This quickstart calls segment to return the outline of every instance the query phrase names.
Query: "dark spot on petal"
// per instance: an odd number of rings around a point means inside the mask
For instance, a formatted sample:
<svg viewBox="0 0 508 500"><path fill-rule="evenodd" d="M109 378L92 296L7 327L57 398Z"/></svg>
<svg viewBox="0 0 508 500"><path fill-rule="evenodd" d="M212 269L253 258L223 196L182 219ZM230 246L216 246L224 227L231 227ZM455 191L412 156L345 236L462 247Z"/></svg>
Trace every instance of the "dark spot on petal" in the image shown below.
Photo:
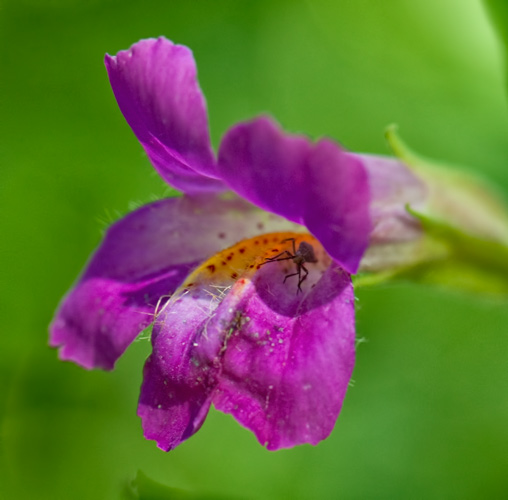
<svg viewBox="0 0 508 500"><path fill-rule="evenodd" d="M269 240L266 238L263 240L263 244L267 244Z"/></svg>
<svg viewBox="0 0 508 500"><path fill-rule="evenodd" d="M264 228L264 224L260 222L261 223L257 223L257 227L259 230L263 230Z"/></svg>
<svg viewBox="0 0 508 500"><path fill-rule="evenodd" d="M220 239L224 239L226 237L226 233L222 232L218 234L218 236Z"/></svg>
<svg viewBox="0 0 508 500"><path fill-rule="evenodd" d="M279 252L279 249L275 248L271 250L271 251L275 253Z"/></svg>
<svg viewBox="0 0 508 500"><path fill-rule="evenodd" d="M273 242L277 242L279 238L278 237L274 237L272 240Z"/></svg>
<svg viewBox="0 0 508 500"><path fill-rule="evenodd" d="M250 265L249 267L250 269L254 268L254 265Z"/></svg>
<svg viewBox="0 0 508 500"><path fill-rule="evenodd" d="M245 251L247 249L244 247L243 247L239 249L239 251L242 255Z"/></svg>
<svg viewBox="0 0 508 500"><path fill-rule="evenodd" d="M238 276L238 274L236 273L232 273L231 276L232 279L236 279Z"/></svg>
<svg viewBox="0 0 508 500"><path fill-rule="evenodd" d="M255 245L259 245L259 241L257 240L255 240L254 243Z"/></svg>
<svg viewBox="0 0 508 500"><path fill-rule="evenodd" d="M215 265L211 264L212 265L208 265L207 268L211 273L214 273L216 268L215 269Z"/></svg>
<svg viewBox="0 0 508 500"><path fill-rule="evenodd" d="M233 254L232 256L232 254L226 257L228 258L225 258L229 261L233 260L232 259Z"/></svg>
<svg viewBox="0 0 508 500"><path fill-rule="evenodd" d="M227 264L226 261L222 261L221 264L222 266L223 264L223 266Z"/></svg>
<svg viewBox="0 0 508 500"><path fill-rule="evenodd" d="M256 268L258 271L261 267L261 265L257 265Z"/></svg>

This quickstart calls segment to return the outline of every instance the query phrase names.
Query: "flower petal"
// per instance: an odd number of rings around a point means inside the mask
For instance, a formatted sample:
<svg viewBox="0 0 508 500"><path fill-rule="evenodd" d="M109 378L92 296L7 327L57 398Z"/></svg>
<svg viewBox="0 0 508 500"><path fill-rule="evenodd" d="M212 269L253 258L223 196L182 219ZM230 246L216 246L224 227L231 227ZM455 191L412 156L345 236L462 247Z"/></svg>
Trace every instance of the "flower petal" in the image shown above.
<svg viewBox="0 0 508 500"><path fill-rule="evenodd" d="M143 207L130 214L110 227L101 245L92 258L78 283L63 300L50 327L50 346L60 347L60 357L77 363L87 368L112 369L115 362L140 331L153 321L153 314L159 300L174 292L192 267L220 249L246 237L258 234L266 229L280 230L289 226L286 220L265 213L238 198L222 199L208 195L204 196L166 199Z"/></svg>
<svg viewBox="0 0 508 500"><path fill-rule="evenodd" d="M192 296L183 295L171 301L158 316L152 332L152 342L153 350L144 367L143 380L138 408L138 415L142 420L145 438L155 440L159 448L168 451L174 448L197 431L201 427L211 403L211 395L217 384L217 376L219 371L218 356L221 338L207 335L207 323L213 313L214 303L205 289L197 290Z"/></svg>
<svg viewBox="0 0 508 500"><path fill-rule="evenodd" d="M170 184L176 188L188 193L224 190L224 186L217 178L215 163L210 142L205 101L196 78L196 67L192 52L187 47L175 44L162 37L157 39L142 40L132 46L129 50L120 52L115 56L106 55L105 62L115 97L124 116L142 145L159 174Z"/></svg>
<svg viewBox="0 0 508 500"><path fill-rule="evenodd" d="M367 171L371 193L371 215L373 223L373 230L371 236L371 243L391 243L397 241L407 241L421 236L421 228L419 223L407 210L408 205L416 209L424 203L428 195L428 190L423 181L416 176L401 162L392 158L372 155L347 153L349 156L360 159Z"/></svg>
<svg viewBox="0 0 508 500"><path fill-rule="evenodd" d="M421 223L407 211L407 206L417 209L424 204L428 196L428 189L424 182L412 173L409 168L396 159L381 156L347 153L351 156L361 160L368 173L371 196L370 212L373 225L369 246L362 259L360 267L360 272L373 272L399 269L406 266L414 265L427 255Z"/></svg>
<svg viewBox="0 0 508 500"><path fill-rule="evenodd" d="M312 145L306 137L286 135L268 118L263 117L235 126L225 136L219 150L219 169L224 181L241 196L262 208L304 225L318 238L330 255L349 272L356 272L362 255L368 244L370 229L369 209L369 191L366 173L359 159L345 154L337 145L327 139Z"/></svg>
<svg viewBox="0 0 508 500"><path fill-rule="evenodd" d="M330 434L340 411L353 368L355 336L354 321L354 297L350 276L332 263L307 294L299 295L283 281L284 269L280 262L282 273L264 266L251 284L244 287L240 299L236 296L234 288L216 311L217 315L230 310L236 302L236 323L241 325L229 337L223 360L220 381L212 401L217 409L231 414L243 425L254 432L261 443L271 450L307 443L316 444Z"/></svg>
<svg viewBox="0 0 508 500"><path fill-rule="evenodd" d="M142 420L145 438L155 440L160 449L168 451L174 448L197 431L202 424L210 406L213 392L217 386L220 369L220 359L227 343L226 330L234 309L229 310L216 321L215 310L238 277L237 273L232 274L225 262L221 273L217 265L226 258L225 250L213 257L194 270L158 314L152 332L153 351L145 365L138 410L138 414Z"/></svg>
<svg viewBox="0 0 508 500"><path fill-rule="evenodd" d="M271 233L244 240L212 257L194 270L157 315L152 334L153 352L146 363L138 413L142 419L145 437L156 440L159 447L167 451L174 448L197 431L203 422L212 400L225 401L227 390L238 393L242 400L242 409L247 404L255 405L261 396L264 404L267 391L282 391L283 397L290 400L281 407L270 407L269 411L279 416L280 435L272 437L271 414L265 415L266 408L251 412L254 419L260 422L261 429L244 417L245 412L238 415L239 420L273 448L308 442L316 442L331 430L343 397L340 388L334 387L334 397L322 407L323 413L318 419L309 417L309 408L297 412L293 405L310 404L307 383L314 383L311 364L318 361L317 370L322 370L318 357L325 353L300 362L293 358L300 350L299 342L308 343L307 331L318 310L341 315L328 322L333 327L343 321L350 330L342 329L339 336L343 342L350 333L354 342L353 301L349 302L344 316L340 307L333 307L337 295L347 302L352 295L349 277L334 265L333 272L329 270L331 260L317 240L308 234ZM288 282L284 277L296 265L291 261L265 261L283 248L290 248L293 237L299 246L302 241L312 246L314 259L308 262L307 280ZM236 380L235 370L246 370L244 380L248 387L232 388ZM273 335L279 339L275 355L269 356L275 349L264 337L270 338L270 332L265 333L266 327L273 328ZM347 354L347 349L342 349L339 355L344 355L352 366L354 355ZM246 342L253 353L241 345ZM334 367L340 372L344 364ZM273 321L282 326L274 329ZM313 345L305 347L311 353ZM298 292L301 283L303 293ZM314 342L314 348L322 349ZM325 347L337 345L332 342Z"/></svg>

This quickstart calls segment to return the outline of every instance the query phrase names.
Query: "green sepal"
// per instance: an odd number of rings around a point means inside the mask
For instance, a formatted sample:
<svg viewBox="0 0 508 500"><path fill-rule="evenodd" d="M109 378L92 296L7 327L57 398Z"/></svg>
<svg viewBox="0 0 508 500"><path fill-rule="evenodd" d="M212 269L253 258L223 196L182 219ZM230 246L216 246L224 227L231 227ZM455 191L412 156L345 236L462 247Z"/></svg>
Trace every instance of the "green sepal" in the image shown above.
<svg viewBox="0 0 508 500"><path fill-rule="evenodd" d="M494 188L474 174L451 168L426 159L413 152L398 136L395 127L391 125L386 132L387 139L393 151L425 184L428 190L428 198L422 209L406 206L407 211L421 223L423 236L414 246L413 260L402 266L378 273L363 273L354 277L355 287L368 286L396 281L406 281L443 286L469 292L508 297L508 212L505 205Z"/></svg>
<svg viewBox="0 0 508 500"><path fill-rule="evenodd" d="M424 230L427 246L436 250L429 251L426 258L413 265L379 273L363 273L354 277L355 288L375 285L392 282L411 282L432 285L436 285L462 291L500 297L508 297L508 247L498 242L486 240L467 234L445 223L418 212L407 207L409 213L420 221Z"/></svg>
<svg viewBox="0 0 508 500"><path fill-rule="evenodd" d="M503 295L508 296L508 247L499 242L482 239L464 232L454 227L408 208L409 212L421 222L427 237L443 244L447 249L446 255L421 263L398 274L398 278L429 284L442 285L465 291L493 295Z"/></svg>

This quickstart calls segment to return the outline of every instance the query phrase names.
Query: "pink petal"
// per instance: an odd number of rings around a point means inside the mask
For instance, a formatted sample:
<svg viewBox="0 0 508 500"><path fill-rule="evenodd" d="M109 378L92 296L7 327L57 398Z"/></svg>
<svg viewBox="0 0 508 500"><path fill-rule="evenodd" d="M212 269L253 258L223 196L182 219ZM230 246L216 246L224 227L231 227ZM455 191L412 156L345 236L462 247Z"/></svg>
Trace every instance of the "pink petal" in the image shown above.
<svg viewBox="0 0 508 500"><path fill-rule="evenodd" d="M220 410L230 413L243 425L254 432L261 443L271 450L290 447L305 443L316 444L330 434L339 415L354 365L355 354L354 299L350 276L333 264L305 297L288 292L281 280L281 273L265 270L243 294L236 311L237 318L243 318L242 327L230 336L222 364L220 382L212 403ZM229 295L219 309L226 310L230 309Z"/></svg>
<svg viewBox="0 0 508 500"><path fill-rule="evenodd" d="M220 250L246 237L253 236L269 228L276 230L287 226L287 221L265 213L237 198L225 200L210 196L167 199L145 206L130 214L110 227L101 245L93 256L80 279L63 300L50 327L50 346L59 347L61 359L71 360L87 368L112 369L116 361L141 330L153 321L153 311L162 297L162 304L169 294L173 293L196 264Z"/></svg>
<svg viewBox="0 0 508 500"><path fill-rule="evenodd" d="M324 139L313 146L306 137L286 135L268 118L263 117L233 127L224 137L219 152L219 169L224 181L241 196L260 207L306 226L312 234L318 238L330 255L348 271L354 273L367 246L371 227L368 208L369 192L367 175L360 160L347 154L331 141Z"/></svg>
<svg viewBox="0 0 508 500"><path fill-rule="evenodd" d="M120 52L115 56L106 55L105 62L113 90L121 111L160 175L170 184L180 190L189 193L224 190L224 186L217 178L215 162L210 142L205 100L197 81L195 62L191 51L187 47L175 44L162 37L157 39L142 40L132 46L129 50Z"/></svg>

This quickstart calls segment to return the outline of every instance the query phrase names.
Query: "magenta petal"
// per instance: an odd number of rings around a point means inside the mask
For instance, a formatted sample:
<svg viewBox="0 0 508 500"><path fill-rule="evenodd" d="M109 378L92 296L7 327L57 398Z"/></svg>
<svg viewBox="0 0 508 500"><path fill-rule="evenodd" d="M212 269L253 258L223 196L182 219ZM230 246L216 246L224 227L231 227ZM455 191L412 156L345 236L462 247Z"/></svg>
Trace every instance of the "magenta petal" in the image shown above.
<svg viewBox="0 0 508 500"><path fill-rule="evenodd" d="M304 298L293 293L294 288L283 285L280 273L275 273L266 266L254 284L250 285L240 301L231 293L217 310L217 315L229 309L236 300L236 323L242 326L230 334L223 360L219 385L213 398L213 403L218 409L231 414L243 425L254 432L260 442L272 451L305 443L316 444L330 434L340 411L353 368L355 355L354 298L350 276L333 264Z"/></svg>
<svg viewBox="0 0 508 500"><path fill-rule="evenodd" d="M218 315L214 313L230 286L219 282L207 283L201 282L192 288L180 288L158 315L153 327L152 338L153 351L145 365L138 409L138 414L141 418L145 437L156 441L159 448L168 451L174 448L192 435L201 427L209 408L219 379L221 368L221 359L227 347L227 335L235 313L232 307ZM217 292L222 285L223 292Z"/></svg>
<svg viewBox="0 0 508 500"><path fill-rule="evenodd" d="M422 231L419 223L413 216L408 213L407 206L417 209L422 206L428 196L428 190L424 182L412 173L410 169L401 162L392 158L372 155L347 153L350 157L359 159L367 170L371 194L370 212L373 223L373 228L371 236L371 244L384 244L403 241L413 240L421 236Z"/></svg>
<svg viewBox="0 0 508 500"><path fill-rule="evenodd" d="M166 273L162 273L154 279L141 279L136 283L131 284L102 278L85 276L63 301L50 327L50 346L60 348L59 355L60 359L73 361L89 369L95 368L112 369L116 361L138 334L152 322L154 309L159 298L175 289L186 276L189 266L181 265L172 269L168 268Z"/></svg>
<svg viewBox="0 0 508 500"><path fill-rule="evenodd" d="M304 223L308 229L321 243L331 256L349 272L353 274L357 272L360 261L368 245L371 231L371 222L369 212L370 195L367 174L361 162L357 159L349 157L336 144L329 140L321 140L316 145L310 156L306 187L308 198L304 213Z"/></svg>
<svg viewBox="0 0 508 500"><path fill-rule="evenodd" d="M140 331L153 321L154 310L160 298L172 293L182 282L190 268L219 250L247 237L257 235L265 227L277 229L285 224L284 220L264 213L240 199L222 200L210 195L192 198L188 197L168 199L145 206L130 214L110 227L103 242L90 261L82 277L62 302L50 327L50 345L60 348L60 358L71 360L87 368L112 369L115 362Z"/></svg>
<svg viewBox="0 0 508 500"><path fill-rule="evenodd" d="M302 212L308 198L303 190L306 179L308 158L312 147L308 139L302 136L285 135L272 120L266 117L261 117L249 122L239 124L231 128L223 138L219 151L219 168L224 180L228 184L241 196L264 209L278 214L298 223L303 224Z"/></svg>
<svg viewBox="0 0 508 500"><path fill-rule="evenodd" d="M305 137L286 135L268 118L263 117L235 126L224 136L219 153L219 170L225 182L240 195L260 207L306 226L312 234L318 238L330 255L348 271L354 273L368 244L371 225L368 207L369 197L368 179L362 163L359 159L348 155L330 140L323 140L314 145Z"/></svg>
<svg viewBox="0 0 508 500"><path fill-rule="evenodd" d="M158 317L153 329L152 338L153 351L145 364L138 410L138 414L142 419L145 438L155 440L160 448L166 451L174 448L197 431L203 423L211 403L211 395L216 386L219 365L214 361L220 349L219 338L205 334L210 312L210 296L202 291L201 296L197 298L185 296L167 307Z"/></svg>
<svg viewBox="0 0 508 500"><path fill-rule="evenodd" d="M197 81L195 62L191 51L187 47L174 44L162 37L157 39L142 40L132 46L129 50L120 52L115 56L106 55L105 62L112 87L120 108L130 126L143 146L153 164L163 178L174 187L188 193L223 190L224 186L217 178L215 163L210 142L205 100Z"/></svg>

